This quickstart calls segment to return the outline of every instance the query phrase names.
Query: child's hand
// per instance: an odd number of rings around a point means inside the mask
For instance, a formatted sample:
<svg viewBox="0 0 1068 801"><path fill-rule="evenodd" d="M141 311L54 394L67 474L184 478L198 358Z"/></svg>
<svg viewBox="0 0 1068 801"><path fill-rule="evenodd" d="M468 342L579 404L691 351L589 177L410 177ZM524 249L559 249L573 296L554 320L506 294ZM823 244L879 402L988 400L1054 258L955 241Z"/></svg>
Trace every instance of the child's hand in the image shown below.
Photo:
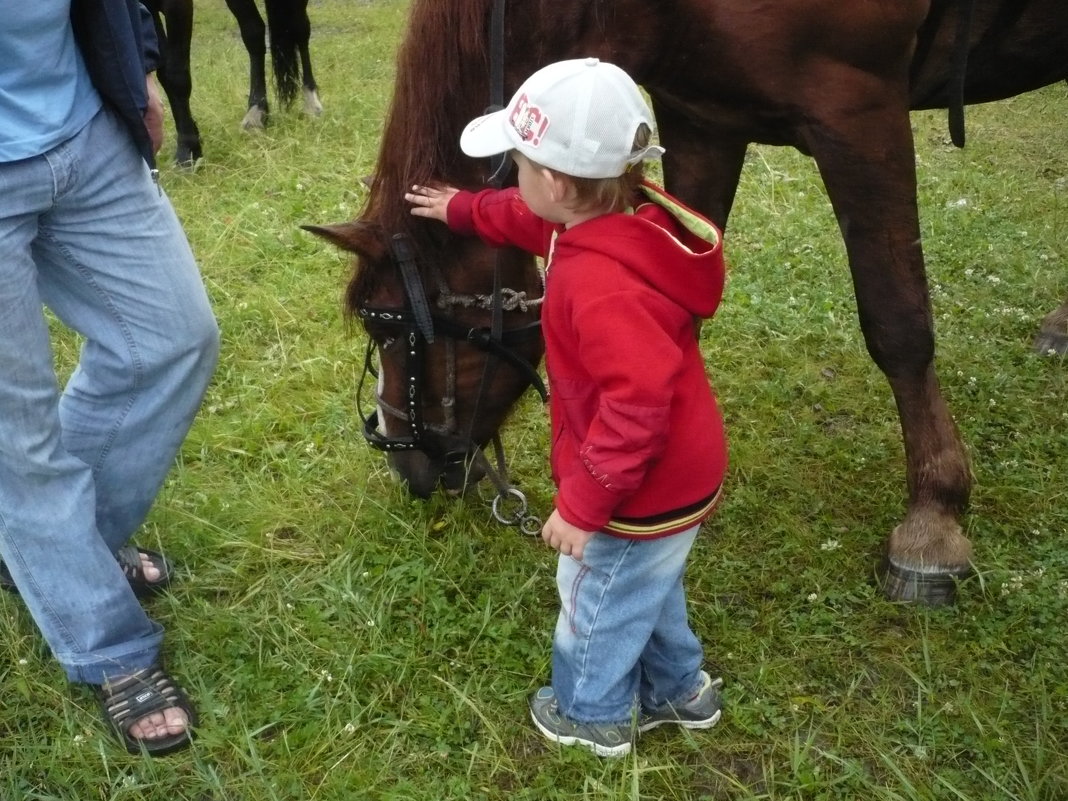
<svg viewBox="0 0 1068 801"><path fill-rule="evenodd" d="M436 187L414 185L409 192L405 194L405 200L412 204L411 215L426 217L447 223L447 208L449 203L459 190L454 187L447 185Z"/></svg>
<svg viewBox="0 0 1068 801"><path fill-rule="evenodd" d="M563 519L558 510L554 510L542 528L542 538L551 546L563 555L569 555L578 560L582 559L585 546L596 532L579 529Z"/></svg>

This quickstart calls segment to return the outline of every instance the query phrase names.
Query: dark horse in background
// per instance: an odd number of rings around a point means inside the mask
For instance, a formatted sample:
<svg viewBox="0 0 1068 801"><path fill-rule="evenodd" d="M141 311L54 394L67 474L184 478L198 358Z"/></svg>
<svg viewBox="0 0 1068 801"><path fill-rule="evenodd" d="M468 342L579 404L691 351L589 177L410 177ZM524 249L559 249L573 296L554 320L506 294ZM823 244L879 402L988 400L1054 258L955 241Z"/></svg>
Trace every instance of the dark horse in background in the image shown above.
<svg viewBox="0 0 1068 801"><path fill-rule="evenodd" d="M667 188L723 226L727 222L749 143L792 146L815 159L845 241L861 327L869 354L887 378L899 412L906 458L908 503L904 518L888 536L882 583L888 598L938 603L952 600L957 579L970 571L972 549L960 526L973 484L966 454L934 369L935 342L916 200L917 179L909 109L949 107L955 138L962 139L963 104L993 101L1068 78L1068 4L1063 0L661 0L509 1L506 14L491 0L415 0L398 62L396 86L367 205L358 220L318 229L318 233L358 256L347 299L381 349L380 436L412 442L405 397L418 372L424 428L420 448L399 448L390 454L392 464L418 495L451 478L440 455L458 444L429 425L444 419L431 399L449 397L449 414L463 422L478 409L483 417L458 426L472 449L485 443L523 388L518 371L498 370L492 406L473 400L488 394L479 381L480 362L472 354L457 359L453 377L444 366L444 336L422 345L417 328L383 321L381 310L406 313L414 302L390 256L390 239L400 232L415 245L428 302L445 316L438 286L457 283L484 294L498 257L479 244L411 217L401 194L412 184L443 180L473 188L484 185L493 166L461 156L456 142L465 123L493 101L500 103L536 67L564 58L590 55L619 64L644 86L652 99L666 153L663 166ZM1065 349L1068 303L1045 319L1042 348ZM529 291L538 284L529 262L509 251L503 256L508 278ZM504 95L491 89L502 62ZM406 354L421 351L417 372Z"/></svg>
<svg viewBox="0 0 1068 801"><path fill-rule="evenodd" d="M265 0L266 24L257 7L256 0L225 0L237 21L250 64L250 85L247 111L242 122L243 129L263 128L267 121L269 108L265 67L268 30L276 89L282 105L290 105L296 97L299 86L303 91L305 113L317 117L322 111L309 57L310 24L307 12L307 0ZM158 78L168 98L177 132L176 163L189 167L202 157L202 145L198 128L190 109L191 82L190 55L193 21L193 0L142 0L153 16L162 55Z"/></svg>

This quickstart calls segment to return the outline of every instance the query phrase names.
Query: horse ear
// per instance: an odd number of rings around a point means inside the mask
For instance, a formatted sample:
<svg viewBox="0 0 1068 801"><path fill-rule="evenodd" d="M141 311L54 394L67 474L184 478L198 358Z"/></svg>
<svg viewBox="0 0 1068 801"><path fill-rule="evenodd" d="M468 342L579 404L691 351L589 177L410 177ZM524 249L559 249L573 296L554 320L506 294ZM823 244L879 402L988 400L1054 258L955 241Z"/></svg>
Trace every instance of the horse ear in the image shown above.
<svg viewBox="0 0 1068 801"><path fill-rule="evenodd" d="M372 259L382 258L386 253L384 238L380 228L376 225L354 220L346 222L326 225L302 225L301 228L327 240L342 249Z"/></svg>

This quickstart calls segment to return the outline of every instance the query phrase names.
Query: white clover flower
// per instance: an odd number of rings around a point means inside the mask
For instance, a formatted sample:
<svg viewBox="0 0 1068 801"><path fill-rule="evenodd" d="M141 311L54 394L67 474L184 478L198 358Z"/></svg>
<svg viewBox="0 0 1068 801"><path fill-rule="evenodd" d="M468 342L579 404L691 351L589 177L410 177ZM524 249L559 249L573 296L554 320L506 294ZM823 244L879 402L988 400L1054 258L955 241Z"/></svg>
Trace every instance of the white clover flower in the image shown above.
<svg viewBox="0 0 1068 801"><path fill-rule="evenodd" d="M837 550L840 546L840 542L836 539L829 539L821 544L820 548L824 551L830 551Z"/></svg>
<svg viewBox="0 0 1068 801"><path fill-rule="evenodd" d="M815 602L819 599L817 598L819 597L817 593L813 592L814 593L810 593L807 597L808 602Z"/></svg>
<svg viewBox="0 0 1068 801"><path fill-rule="evenodd" d="M348 734L352 734L356 732L357 728L351 721L345 725L343 729L344 733Z"/></svg>

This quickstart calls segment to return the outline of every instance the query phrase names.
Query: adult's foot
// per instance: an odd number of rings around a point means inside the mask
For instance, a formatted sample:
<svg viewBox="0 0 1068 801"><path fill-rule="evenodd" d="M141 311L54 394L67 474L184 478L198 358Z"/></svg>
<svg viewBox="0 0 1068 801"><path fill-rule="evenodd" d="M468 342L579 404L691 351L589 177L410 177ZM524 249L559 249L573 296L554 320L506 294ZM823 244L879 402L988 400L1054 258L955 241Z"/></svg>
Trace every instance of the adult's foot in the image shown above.
<svg viewBox="0 0 1068 801"><path fill-rule="evenodd" d="M183 690L157 665L109 681L96 689L105 718L130 753L139 753L143 750L153 756L167 754L189 746L197 720L195 708Z"/></svg>
<svg viewBox="0 0 1068 801"><path fill-rule="evenodd" d="M158 552L128 544L116 552L116 560L134 591L139 597L159 593L171 583L173 576L173 568L164 555ZM19 591L6 565L0 562L0 589L14 593Z"/></svg>

